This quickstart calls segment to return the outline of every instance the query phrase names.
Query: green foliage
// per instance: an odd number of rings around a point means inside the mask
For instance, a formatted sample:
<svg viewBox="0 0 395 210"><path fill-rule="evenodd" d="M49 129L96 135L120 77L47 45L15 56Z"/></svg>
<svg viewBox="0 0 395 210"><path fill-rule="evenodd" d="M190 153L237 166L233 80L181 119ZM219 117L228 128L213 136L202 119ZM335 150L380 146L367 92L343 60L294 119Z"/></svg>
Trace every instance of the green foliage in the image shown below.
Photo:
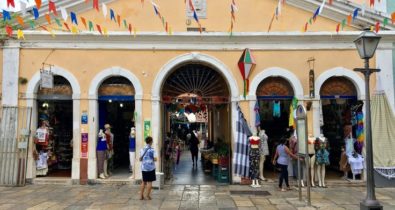
<svg viewBox="0 0 395 210"><path fill-rule="evenodd" d="M7 20L5 21L2 19L1 18L0 25L0 40L6 40L11 38L7 36L6 30L6 26L8 25L12 27L13 31L15 31L19 29L23 29L23 27L17 23L16 18L18 15L18 13L12 13L11 16L11 20Z"/></svg>

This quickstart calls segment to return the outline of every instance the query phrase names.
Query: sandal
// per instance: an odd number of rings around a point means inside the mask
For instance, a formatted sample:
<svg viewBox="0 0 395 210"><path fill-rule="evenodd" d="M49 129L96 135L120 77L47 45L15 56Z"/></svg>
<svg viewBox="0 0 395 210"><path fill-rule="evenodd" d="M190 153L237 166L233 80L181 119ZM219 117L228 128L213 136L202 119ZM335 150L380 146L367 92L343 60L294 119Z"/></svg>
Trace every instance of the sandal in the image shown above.
<svg viewBox="0 0 395 210"><path fill-rule="evenodd" d="M142 196L141 195L140 200L144 200L144 196Z"/></svg>
<svg viewBox="0 0 395 210"><path fill-rule="evenodd" d="M147 194L147 199L149 200L153 199L148 195Z"/></svg>

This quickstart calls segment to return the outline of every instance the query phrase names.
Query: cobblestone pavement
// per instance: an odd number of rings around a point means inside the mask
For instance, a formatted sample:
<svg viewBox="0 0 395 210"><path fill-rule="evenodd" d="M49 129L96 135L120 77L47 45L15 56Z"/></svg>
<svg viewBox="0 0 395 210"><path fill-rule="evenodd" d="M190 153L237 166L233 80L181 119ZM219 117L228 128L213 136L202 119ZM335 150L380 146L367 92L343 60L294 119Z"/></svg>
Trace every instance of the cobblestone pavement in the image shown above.
<svg viewBox="0 0 395 210"><path fill-rule="evenodd" d="M312 207L307 207L304 202L298 201L298 192L296 188L290 191L285 192L281 192L277 190L275 183L266 183L260 188L252 188L248 186L234 185L178 185L164 186L161 190L155 189L153 192L153 200L139 201L139 186L123 185L87 185L83 186L77 185L72 186L52 185L29 185L25 187L0 187L0 209L104 209L142 209L146 210L153 209L202 209L206 210L217 209L262 209L269 210L273 209L288 210L297 209L301 210L320 209L334 210L341 209L359 209L359 201L365 197L365 187L348 185L312 189ZM376 195L379 200L386 210L395 209L395 188L376 189ZM260 195L261 191L268 191L271 195ZM245 194L241 194L243 190Z"/></svg>

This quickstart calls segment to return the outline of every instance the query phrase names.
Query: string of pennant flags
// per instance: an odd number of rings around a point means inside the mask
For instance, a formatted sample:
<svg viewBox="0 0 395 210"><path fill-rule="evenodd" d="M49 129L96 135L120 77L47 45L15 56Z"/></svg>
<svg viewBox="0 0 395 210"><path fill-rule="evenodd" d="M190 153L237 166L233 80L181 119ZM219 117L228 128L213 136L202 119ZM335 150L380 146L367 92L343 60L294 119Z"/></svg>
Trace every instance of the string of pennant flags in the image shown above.
<svg viewBox="0 0 395 210"><path fill-rule="evenodd" d="M108 31L106 27L99 24L95 24L92 20L88 20L82 16L78 17L76 13L72 11L68 12L64 7L57 8L55 2L52 0L48 0L48 13L43 15L49 26L37 25L36 21L40 16L39 10L42 5L42 0L34 0L35 4L32 9L33 19L26 20L17 13L15 15L11 15L9 11L5 10L1 13L4 24L5 31L8 36L12 37L14 30L12 26L16 23L19 24L23 29L27 23L33 29L40 28L48 32L55 38L54 28L50 26L52 23L56 23L58 29L65 30L77 35L80 31L78 26L82 24L86 30L93 31L97 30L102 35L109 36ZM101 11L106 21L108 12L110 12L110 21L116 23L118 27L122 27L135 37L137 33L137 28L133 26L133 24L124 19L112 9L107 9L106 3L101 3ZM356 19L360 12L363 17L365 14L365 4L363 4L361 8L357 8L344 19L336 25L336 32L343 30L346 25L350 26L355 19ZM322 2L309 19L304 24L301 31L305 33L308 29L309 25L313 25L318 17L322 12L326 4L332 5L333 0L322 0ZM159 5L151 1L154 10L154 14L159 18L165 31L170 35L172 35L172 28L169 23L161 12ZM282 12L282 8L285 4L287 0L278 0L278 3L273 14L267 31L270 32L274 21L278 19ZM199 28L199 32L202 33L202 27L199 18L192 0L184 0L184 2L191 13ZM230 9L230 16L231 18L229 32L231 37L233 34L233 30L236 19L235 13L238 11L235 0L231 0ZM395 12L391 14L391 18L385 17L382 23L377 21L375 25L371 26L371 30L378 32L382 24L384 27L389 24L395 24ZM98 12L100 12L99 4L99 0L85 0L87 4L92 1L92 7ZM18 29L16 34L18 39L24 39L24 32L20 29ZM7 8L11 7L15 8L15 0L7 0ZM379 0L369 0L369 6L374 7L375 1L381 1ZM66 22L70 16L71 26ZM26 9L26 5L21 5L22 10ZM144 0L140 0L143 7L144 5ZM60 11L62 19L59 16L58 11ZM11 23L13 19L15 23Z"/></svg>

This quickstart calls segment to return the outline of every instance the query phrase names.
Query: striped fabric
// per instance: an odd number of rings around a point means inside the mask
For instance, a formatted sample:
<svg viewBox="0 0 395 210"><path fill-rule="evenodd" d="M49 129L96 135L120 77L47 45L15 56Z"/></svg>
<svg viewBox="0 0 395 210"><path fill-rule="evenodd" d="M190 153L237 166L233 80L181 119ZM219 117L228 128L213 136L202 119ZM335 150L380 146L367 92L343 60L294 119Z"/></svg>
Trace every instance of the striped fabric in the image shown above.
<svg viewBox="0 0 395 210"><path fill-rule="evenodd" d="M240 105L237 105L237 109L238 115L236 122L236 150L234 155L234 159L233 163L234 163L235 174L236 174L243 177L249 177L249 150L248 137L252 135L245 118L239 106Z"/></svg>

